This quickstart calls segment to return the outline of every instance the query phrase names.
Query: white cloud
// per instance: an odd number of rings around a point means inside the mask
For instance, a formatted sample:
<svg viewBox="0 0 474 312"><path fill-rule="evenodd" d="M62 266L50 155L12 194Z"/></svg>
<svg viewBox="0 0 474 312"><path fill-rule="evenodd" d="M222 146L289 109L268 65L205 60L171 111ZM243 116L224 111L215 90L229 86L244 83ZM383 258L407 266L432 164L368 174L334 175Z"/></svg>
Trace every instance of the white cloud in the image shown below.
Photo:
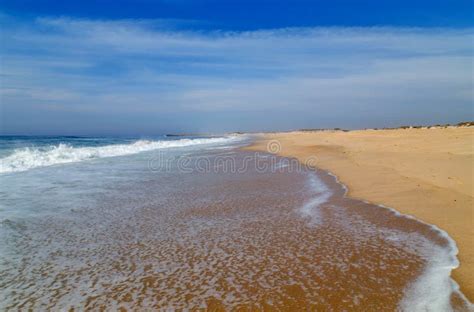
<svg viewBox="0 0 474 312"><path fill-rule="evenodd" d="M2 50L2 88L8 91L1 94L3 111L19 113L23 110L47 111L54 107L65 111L104 114L112 111L116 114L173 114L174 118L182 114L218 112L224 114L261 112L268 110L285 117L286 112L306 112L305 120L312 116L315 128L329 120L337 126L351 126L358 125L354 118L362 118L367 126L402 123L408 117L418 116L420 123L473 119L473 85L472 68L474 31L470 29L372 28L343 28L339 27L267 30L248 32L218 32L177 31L165 21L136 20L98 21L63 18L41 18L29 23L9 23L4 31ZM289 127L290 123L280 124L266 120L265 128ZM206 121L209 129L213 129L212 118ZM260 124L247 124L249 128L258 129ZM237 128L238 124L229 124L227 130ZM298 127L300 120L294 120L294 127Z"/></svg>

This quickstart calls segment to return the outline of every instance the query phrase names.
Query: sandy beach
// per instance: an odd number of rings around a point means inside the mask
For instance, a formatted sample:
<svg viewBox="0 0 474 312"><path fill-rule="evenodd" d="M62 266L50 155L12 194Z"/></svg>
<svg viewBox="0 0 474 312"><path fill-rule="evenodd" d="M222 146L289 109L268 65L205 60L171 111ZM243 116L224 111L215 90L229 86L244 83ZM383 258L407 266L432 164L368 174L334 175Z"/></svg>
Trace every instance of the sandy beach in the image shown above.
<svg viewBox="0 0 474 312"><path fill-rule="evenodd" d="M472 301L474 297L473 190L474 138L474 127L435 127L403 129L342 131L304 131L264 134L262 139L247 149L266 151L269 140L277 140L279 145L278 154L287 157L295 157L304 162L316 155L316 166L334 173L349 189L348 196L391 207L402 213L412 215L427 223L433 224L446 231L456 242L459 249L458 259L461 265L452 272L452 276L459 284L463 293Z"/></svg>

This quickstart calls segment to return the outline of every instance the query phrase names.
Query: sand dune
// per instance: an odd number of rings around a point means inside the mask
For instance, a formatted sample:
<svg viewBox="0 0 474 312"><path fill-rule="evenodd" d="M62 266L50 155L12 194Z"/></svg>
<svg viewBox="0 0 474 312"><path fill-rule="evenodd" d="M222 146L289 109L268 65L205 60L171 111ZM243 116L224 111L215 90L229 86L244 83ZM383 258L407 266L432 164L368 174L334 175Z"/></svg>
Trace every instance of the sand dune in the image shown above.
<svg viewBox="0 0 474 312"><path fill-rule="evenodd" d="M435 225L447 231L457 243L459 250L460 267L453 271L453 278L459 283L464 294L472 301L474 297L474 239L473 209L474 127L450 127L446 128L433 128L382 130L338 131L307 131L265 134L262 139L248 148L254 150L267 150L268 140L277 140L281 145L280 155L294 157L304 162L310 157L317 157L317 167L331 171L338 176L342 182L349 187L349 196L392 207L403 213L412 215L424 221Z"/></svg>

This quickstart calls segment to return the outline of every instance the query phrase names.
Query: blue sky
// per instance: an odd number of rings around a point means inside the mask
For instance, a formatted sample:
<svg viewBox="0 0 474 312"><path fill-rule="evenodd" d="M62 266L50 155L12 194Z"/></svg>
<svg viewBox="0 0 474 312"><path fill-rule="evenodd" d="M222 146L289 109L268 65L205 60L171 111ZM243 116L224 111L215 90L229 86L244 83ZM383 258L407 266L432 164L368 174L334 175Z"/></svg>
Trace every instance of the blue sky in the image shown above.
<svg viewBox="0 0 474 312"><path fill-rule="evenodd" d="M356 128L455 122L473 119L473 63L474 22L472 1L187 1L26 1L0 1L1 45L1 134L96 134L149 135L172 132L209 132L279 130L329 127Z"/></svg>

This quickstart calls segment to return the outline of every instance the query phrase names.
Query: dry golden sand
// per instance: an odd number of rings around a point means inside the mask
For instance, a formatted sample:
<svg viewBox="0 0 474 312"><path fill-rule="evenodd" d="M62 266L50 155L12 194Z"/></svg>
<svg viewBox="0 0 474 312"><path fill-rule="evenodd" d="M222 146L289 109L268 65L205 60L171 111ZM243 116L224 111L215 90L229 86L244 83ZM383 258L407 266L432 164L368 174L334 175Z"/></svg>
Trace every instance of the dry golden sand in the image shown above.
<svg viewBox="0 0 474 312"><path fill-rule="evenodd" d="M412 215L428 223L436 225L447 232L458 243L460 267L453 271L452 276L460 284L462 292L473 302L474 296L474 236L473 211L474 127L450 127L446 128L378 130L297 132L265 134L262 139L247 149L266 151L268 140L278 140L281 145L280 156L295 157L304 162L310 157L317 156L317 166L336 174L349 189L349 196L392 207L403 213Z"/></svg>

